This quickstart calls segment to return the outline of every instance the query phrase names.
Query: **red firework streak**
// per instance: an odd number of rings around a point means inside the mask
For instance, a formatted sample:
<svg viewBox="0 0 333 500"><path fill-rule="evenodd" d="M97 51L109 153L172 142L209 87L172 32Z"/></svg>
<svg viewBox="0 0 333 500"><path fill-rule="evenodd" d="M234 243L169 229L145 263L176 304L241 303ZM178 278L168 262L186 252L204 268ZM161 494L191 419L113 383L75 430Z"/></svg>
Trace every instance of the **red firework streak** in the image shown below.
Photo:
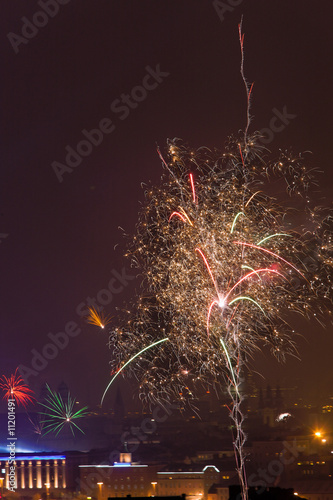
<svg viewBox="0 0 333 500"><path fill-rule="evenodd" d="M17 374L17 368L15 372L8 379L4 374L0 379L0 388L5 392L2 398L7 400L14 399L19 406L20 404L25 408L29 403L33 403L35 399L34 393L25 383L21 376Z"/></svg>

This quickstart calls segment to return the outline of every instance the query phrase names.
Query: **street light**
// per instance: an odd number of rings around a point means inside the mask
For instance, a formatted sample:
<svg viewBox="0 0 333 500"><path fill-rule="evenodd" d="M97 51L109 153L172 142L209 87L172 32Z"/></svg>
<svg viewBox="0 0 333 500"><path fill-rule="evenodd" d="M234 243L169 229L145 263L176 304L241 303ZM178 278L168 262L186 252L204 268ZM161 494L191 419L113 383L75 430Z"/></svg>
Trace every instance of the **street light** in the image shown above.
<svg viewBox="0 0 333 500"><path fill-rule="evenodd" d="M50 483L44 483L46 487L47 499L48 500L49 496L49 493Z"/></svg>
<svg viewBox="0 0 333 500"><path fill-rule="evenodd" d="M3 493L3 486L4 478L2 477L0 477L0 479L1 485L0 483L1 491L1 496Z"/></svg>
<svg viewBox="0 0 333 500"><path fill-rule="evenodd" d="M153 496L157 495L156 494L156 488L157 482L151 482L151 485L153 485Z"/></svg>
<svg viewBox="0 0 333 500"><path fill-rule="evenodd" d="M100 500L102 499L102 490L103 482L98 482L97 484L99 488L99 491L98 496Z"/></svg>

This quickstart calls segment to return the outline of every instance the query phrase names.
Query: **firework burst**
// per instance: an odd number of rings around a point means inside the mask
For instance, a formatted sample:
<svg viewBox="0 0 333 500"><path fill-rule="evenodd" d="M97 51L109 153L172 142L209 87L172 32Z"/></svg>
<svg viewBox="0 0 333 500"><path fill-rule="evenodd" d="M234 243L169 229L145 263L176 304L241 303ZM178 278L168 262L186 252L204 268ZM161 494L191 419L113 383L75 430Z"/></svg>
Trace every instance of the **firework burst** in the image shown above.
<svg viewBox="0 0 333 500"><path fill-rule="evenodd" d="M119 367L145 348L162 339L169 338L154 349L146 351L130 365L140 381L141 394L148 399L177 397L188 384L182 373L183 368L191 369L192 382L214 383L220 376L239 369L240 357L244 360L256 349L267 344L278 358L294 353L293 329L288 323L292 313L320 320L332 295L332 285L329 276L332 265L332 216L327 212L313 208L303 187L312 181L312 174L306 170L302 158L284 154L277 162L265 162L256 136L252 136L246 145L238 140L229 140L227 152L219 155L205 148L195 151L189 150L176 141L170 141L165 163L166 171L160 187L151 189L146 193L147 203L138 224L133 246L128 253L134 265L142 271L145 293L140 297L136 314L125 312L124 326L115 328L109 340L114 350L114 367ZM295 212L264 193L266 182L274 174L284 180L291 195L303 196L306 226L302 227L294 216Z"/></svg>
<svg viewBox="0 0 333 500"><path fill-rule="evenodd" d="M230 138L223 153L203 147L196 150L187 148L177 139L170 141L164 155L158 150L164 169L160 186L147 189L145 205L140 215L132 245L127 253L132 263L143 275L143 291L134 309L125 311L122 323L111 332L110 345L113 351L112 366L115 374L108 385L107 391L121 371L134 375L139 382L140 397L147 402L176 400L191 401L193 393L188 386L213 384L217 390L227 386L232 403L230 413L235 425L234 447L238 472L244 499L248 497L242 449L245 441L242 423L240 384L242 367L256 350L268 345L279 359L296 352L292 323L294 314L321 322L332 303L332 267L333 261L332 212L313 206L308 190L315 183L314 172L306 167L303 157L286 151L275 161L267 159L267 151L260 144L260 134L247 134L250 121L249 106L252 88L245 80L243 70L243 36L240 29L240 40L242 57L241 72L247 92L247 125L241 137ZM270 196L272 180L280 188L284 183L293 208L286 206L285 193L279 198Z"/></svg>
<svg viewBox="0 0 333 500"><path fill-rule="evenodd" d="M8 379L4 374L0 379L0 387L4 392L3 398L7 400L11 399L15 399L16 403L24 407L28 406L29 403L33 403L35 399L34 393L25 383L21 376L17 375L17 368L15 372Z"/></svg>
<svg viewBox="0 0 333 500"><path fill-rule="evenodd" d="M306 170L302 158L285 154L276 162L266 162L255 134L245 143L240 140L230 139L226 153L221 154L202 148L196 151L187 149L178 141L170 141L164 164L166 170L161 185L146 192L147 203L140 217L132 247L127 254L142 273L145 293L140 296L135 313L125 310L123 324L112 331L109 344L113 351L113 368L118 371L109 384L107 390L124 367L138 379L141 398L147 401L191 400L194 392L188 388L190 379L193 386L213 384L216 388L227 387L233 403L230 412L236 428L234 443L242 491L246 493L246 478L242 450L245 438L242 428L243 417L240 407L242 398L239 390L243 365L256 350L267 344L279 359L296 352L293 327L289 325L293 313L321 321L325 311L332 298L332 217L330 213L312 207L304 187L312 182L312 173ZM304 201L305 226L300 225L294 210L286 208L283 201L279 203L264 191L273 175L286 182L288 192Z"/></svg>
<svg viewBox="0 0 333 500"><path fill-rule="evenodd" d="M75 398L71 397L69 392L67 397L67 401L65 401L60 394L53 390L46 384L48 392L43 403L39 402L39 403L44 409L41 413L42 417L41 424L43 435L53 432L57 435L66 427L69 427L74 437L74 430L76 429L83 433L82 429L77 425L76 420L85 417L87 414L87 406L77 410L75 406L77 402Z"/></svg>

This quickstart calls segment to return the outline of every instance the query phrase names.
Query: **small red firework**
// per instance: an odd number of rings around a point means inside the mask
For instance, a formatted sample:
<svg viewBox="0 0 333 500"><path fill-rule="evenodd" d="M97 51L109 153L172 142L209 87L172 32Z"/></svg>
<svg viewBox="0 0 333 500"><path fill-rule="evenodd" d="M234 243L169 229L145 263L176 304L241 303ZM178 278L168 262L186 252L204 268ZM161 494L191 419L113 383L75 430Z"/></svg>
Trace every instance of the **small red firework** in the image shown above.
<svg viewBox="0 0 333 500"><path fill-rule="evenodd" d="M0 388L5 392L2 399L15 399L15 400L19 406L20 404L25 407L30 403L33 403L35 398L34 397L33 392L25 383L21 376L17 375L17 368L14 375L13 373L8 379L4 374L0 379Z"/></svg>

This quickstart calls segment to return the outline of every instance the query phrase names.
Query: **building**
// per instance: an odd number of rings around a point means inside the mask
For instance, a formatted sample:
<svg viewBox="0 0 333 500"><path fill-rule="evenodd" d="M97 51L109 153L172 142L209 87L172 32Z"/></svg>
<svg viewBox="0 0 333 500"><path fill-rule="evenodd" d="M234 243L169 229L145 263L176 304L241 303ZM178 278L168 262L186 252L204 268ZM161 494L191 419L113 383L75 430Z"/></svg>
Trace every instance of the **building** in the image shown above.
<svg viewBox="0 0 333 500"><path fill-rule="evenodd" d="M156 476L158 467L122 461L113 465L105 464L95 464L79 465L80 477L79 489L81 494L88 496L95 497L101 500L111 497L126 497L130 495L134 497L143 497L154 496L156 493Z"/></svg>
<svg viewBox="0 0 333 500"><path fill-rule="evenodd" d="M208 492L207 500L229 500L229 486L225 484L213 484L210 488Z"/></svg>
<svg viewBox="0 0 333 500"><path fill-rule="evenodd" d="M13 464L15 467L14 474L10 472L10 464L8 456L0 456L1 484L1 489L8 489L12 488L19 491L26 490L33 492L43 490L47 492L57 490L62 490L66 489L66 458L64 455L52 454L49 455L45 454L17 454Z"/></svg>
<svg viewBox="0 0 333 500"><path fill-rule="evenodd" d="M158 496L175 496L185 494L187 499L194 500L208 500L208 491L214 483L219 483L221 475L219 469L213 465L207 465L203 467L199 465L194 465L184 466L184 464L180 467L175 466L171 469L157 472L157 478L156 491Z"/></svg>
<svg viewBox="0 0 333 500"><path fill-rule="evenodd" d="M297 481L293 483L295 493L293 494L298 497L302 496L309 500L333 500L333 481L329 479L324 480L322 479L308 479L310 480Z"/></svg>
<svg viewBox="0 0 333 500"><path fill-rule="evenodd" d="M186 500L185 497L185 495L183 495L179 497L171 496L173 497L155 497L156 500ZM131 495L127 495L130 500L139 500L137 499L144 500L151 500L151 497L132 497ZM118 497L109 497L108 500L114 500Z"/></svg>
<svg viewBox="0 0 333 500"><path fill-rule="evenodd" d="M221 479L220 471L214 465L203 465L194 464L190 465L180 464L167 469L160 465L147 465L131 462L131 453L121 453L120 462L116 462L112 465L107 463L91 464L79 464L79 492L83 495L98 498L98 500L105 500L109 497L117 498L130 496L135 497L161 496L165 497L186 495L188 500L207 500L209 488L215 483L219 483Z"/></svg>

